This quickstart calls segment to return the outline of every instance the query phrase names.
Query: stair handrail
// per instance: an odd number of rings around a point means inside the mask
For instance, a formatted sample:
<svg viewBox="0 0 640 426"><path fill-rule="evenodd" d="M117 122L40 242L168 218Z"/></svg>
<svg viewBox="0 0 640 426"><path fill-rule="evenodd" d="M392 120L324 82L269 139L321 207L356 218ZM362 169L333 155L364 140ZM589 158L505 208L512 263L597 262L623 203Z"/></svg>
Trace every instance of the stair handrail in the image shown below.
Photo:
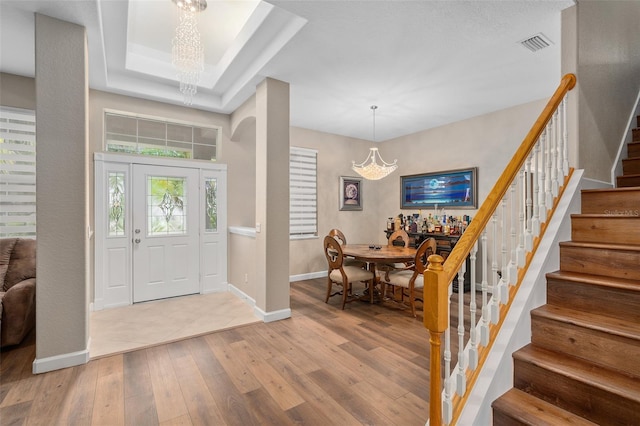
<svg viewBox="0 0 640 426"><path fill-rule="evenodd" d="M449 285L458 273L498 208L501 201L518 175L546 127L570 90L576 86L576 75L567 74L562 77L559 85L497 181L471 222L445 261L440 255L430 255L428 268L424 275L424 325L429 330L431 351L430 368L430 415L429 422L430 426L442 424L442 398L441 355L440 348L442 335L448 326L449 314L448 309Z"/></svg>

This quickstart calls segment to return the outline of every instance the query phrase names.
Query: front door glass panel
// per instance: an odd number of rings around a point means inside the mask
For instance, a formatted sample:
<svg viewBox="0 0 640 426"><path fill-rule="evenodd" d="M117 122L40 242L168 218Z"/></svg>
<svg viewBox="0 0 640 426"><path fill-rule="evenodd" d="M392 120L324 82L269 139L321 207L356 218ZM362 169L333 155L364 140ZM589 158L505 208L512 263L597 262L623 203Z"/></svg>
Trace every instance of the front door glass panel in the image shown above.
<svg viewBox="0 0 640 426"><path fill-rule="evenodd" d="M185 235L187 232L187 193L186 178L180 177L156 176L147 176L147 236Z"/></svg>
<svg viewBox="0 0 640 426"><path fill-rule="evenodd" d="M113 237L124 236L125 230L125 174L122 172L109 172L108 175L109 196L108 211L109 222L108 237Z"/></svg>
<svg viewBox="0 0 640 426"><path fill-rule="evenodd" d="M205 181L205 200L204 207L205 205L206 228L206 232L217 232L217 221L218 217L217 206L217 179L213 178L207 178Z"/></svg>

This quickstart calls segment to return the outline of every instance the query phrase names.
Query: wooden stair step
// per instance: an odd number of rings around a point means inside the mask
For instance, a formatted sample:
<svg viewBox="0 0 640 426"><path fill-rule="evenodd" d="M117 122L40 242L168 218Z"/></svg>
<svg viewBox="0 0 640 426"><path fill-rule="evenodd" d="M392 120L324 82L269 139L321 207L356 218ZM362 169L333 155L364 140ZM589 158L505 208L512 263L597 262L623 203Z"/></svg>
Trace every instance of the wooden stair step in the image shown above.
<svg viewBox="0 0 640 426"><path fill-rule="evenodd" d="M633 187L629 188L613 188L586 190L581 190L581 214L587 214L623 215L634 216L640 216L640 187Z"/></svg>
<svg viewBox="0 0 640 426"><path fill-rule="evenodd" d="M521 425L532 426L556 426L559 424L581 426L588 426L596 424L541 399L515 388L512 388L492 403L493 413L493 426L517 426Z"/></svg>
<svg viewBox="0 0 640 426"><path fill-rule="evenodd" d="M640 362L625 362L621 360L640 360L640 327L624 318L615 318L592 312L576 310L547 304L531 311L532 331L532 343L538 346L578 357L595 364L635 376L640 380Z"/></svg>
<svg viewBox="0 0 640 426"><path fill-rule="evenodd" d="M640 424L640 386L638 386L638 378L626 375L592 364L580 359L532 345L528 345L514 353L514 386L524 391L573 413L596 423L628 425Z"/></svg>
<svg viewBox="0 0 640 426"><path fill-rule="evenodd" d="M567 241L569 242L560 242L560 270L564 272L574 272L633 280L640 280L640 245L630 244L613 244L594 242Z"/></svg>
<svg viewBox="0 0 640 426"><path fill-rule="evenodd" d="M637 129L632 129L632 140L635 142L640 141L640 128L635 128Z"/></svg>
<svg viewBox="0 0 640 426"><path fill-rule="evenodd" d="M603 315L625 318L630 321L640 325L640 282L636 280L631 280L606 276L592 275L584 273L561 271L546 274L547 282L547 303L556 306L576 309L576 310L597 312Z"/></svg>
<svg viewBox="0 0 640 426"><path fill-rule="evenodd" d="M632 175L640 173L640 157L636 157L632 158L622 159L623 175Z"/></svg>
<svg viewBox="0 0 640 426"><path fill-rule="evenodd" d="M571 214L571 237L573 241L580 242L608 242L616 244L632 244L635 242L640 242L640 217L630 216L602 215L584 214Z"/></svg>
<svg viewBox="0 0 640 426"><path fill-rule="evenodd" d="M628 158L633 158L640 157L640 140L638 141L631 142L627 144L627 154Z"/></svg>
<svg viewBox="0 0 640 426"><path fill-rule="evenodd" d="M640 186L640 174L634 174L636 175L618 176L616 178L616 187L622 188L623 187L636 187Z"/></svg>

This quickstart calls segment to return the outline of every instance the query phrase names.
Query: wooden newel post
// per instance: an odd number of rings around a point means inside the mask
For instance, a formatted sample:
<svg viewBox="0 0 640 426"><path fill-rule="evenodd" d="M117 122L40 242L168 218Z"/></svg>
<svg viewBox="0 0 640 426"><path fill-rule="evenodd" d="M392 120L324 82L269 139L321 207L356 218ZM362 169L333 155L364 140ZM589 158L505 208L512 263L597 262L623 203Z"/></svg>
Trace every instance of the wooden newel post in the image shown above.
<svg viewBox="0 0 640 426"><path fill-rule="evenodd" d="M448 309L448 283L446 283L443 267L444 258L436 254L429 256L427 269L424 273L424 288L423 321L430 334L430 407L429 422L430 426L438 426L442 424L442 410L441 349L441 338L447 327L449 314Z"/></svg>

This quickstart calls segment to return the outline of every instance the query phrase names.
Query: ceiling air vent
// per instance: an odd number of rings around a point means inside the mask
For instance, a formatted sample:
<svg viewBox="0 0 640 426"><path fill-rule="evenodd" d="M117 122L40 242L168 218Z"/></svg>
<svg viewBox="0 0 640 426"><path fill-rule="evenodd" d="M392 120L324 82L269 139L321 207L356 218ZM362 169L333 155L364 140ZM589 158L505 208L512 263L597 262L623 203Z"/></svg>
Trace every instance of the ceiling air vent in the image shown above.
<svg viewBox="0 0 640 426"><path fill-rule="evenodd" d="M539 33L524 40L519 43L528 49L533 52L540 50L549 46L553 44L543 33Z"/></svg>

